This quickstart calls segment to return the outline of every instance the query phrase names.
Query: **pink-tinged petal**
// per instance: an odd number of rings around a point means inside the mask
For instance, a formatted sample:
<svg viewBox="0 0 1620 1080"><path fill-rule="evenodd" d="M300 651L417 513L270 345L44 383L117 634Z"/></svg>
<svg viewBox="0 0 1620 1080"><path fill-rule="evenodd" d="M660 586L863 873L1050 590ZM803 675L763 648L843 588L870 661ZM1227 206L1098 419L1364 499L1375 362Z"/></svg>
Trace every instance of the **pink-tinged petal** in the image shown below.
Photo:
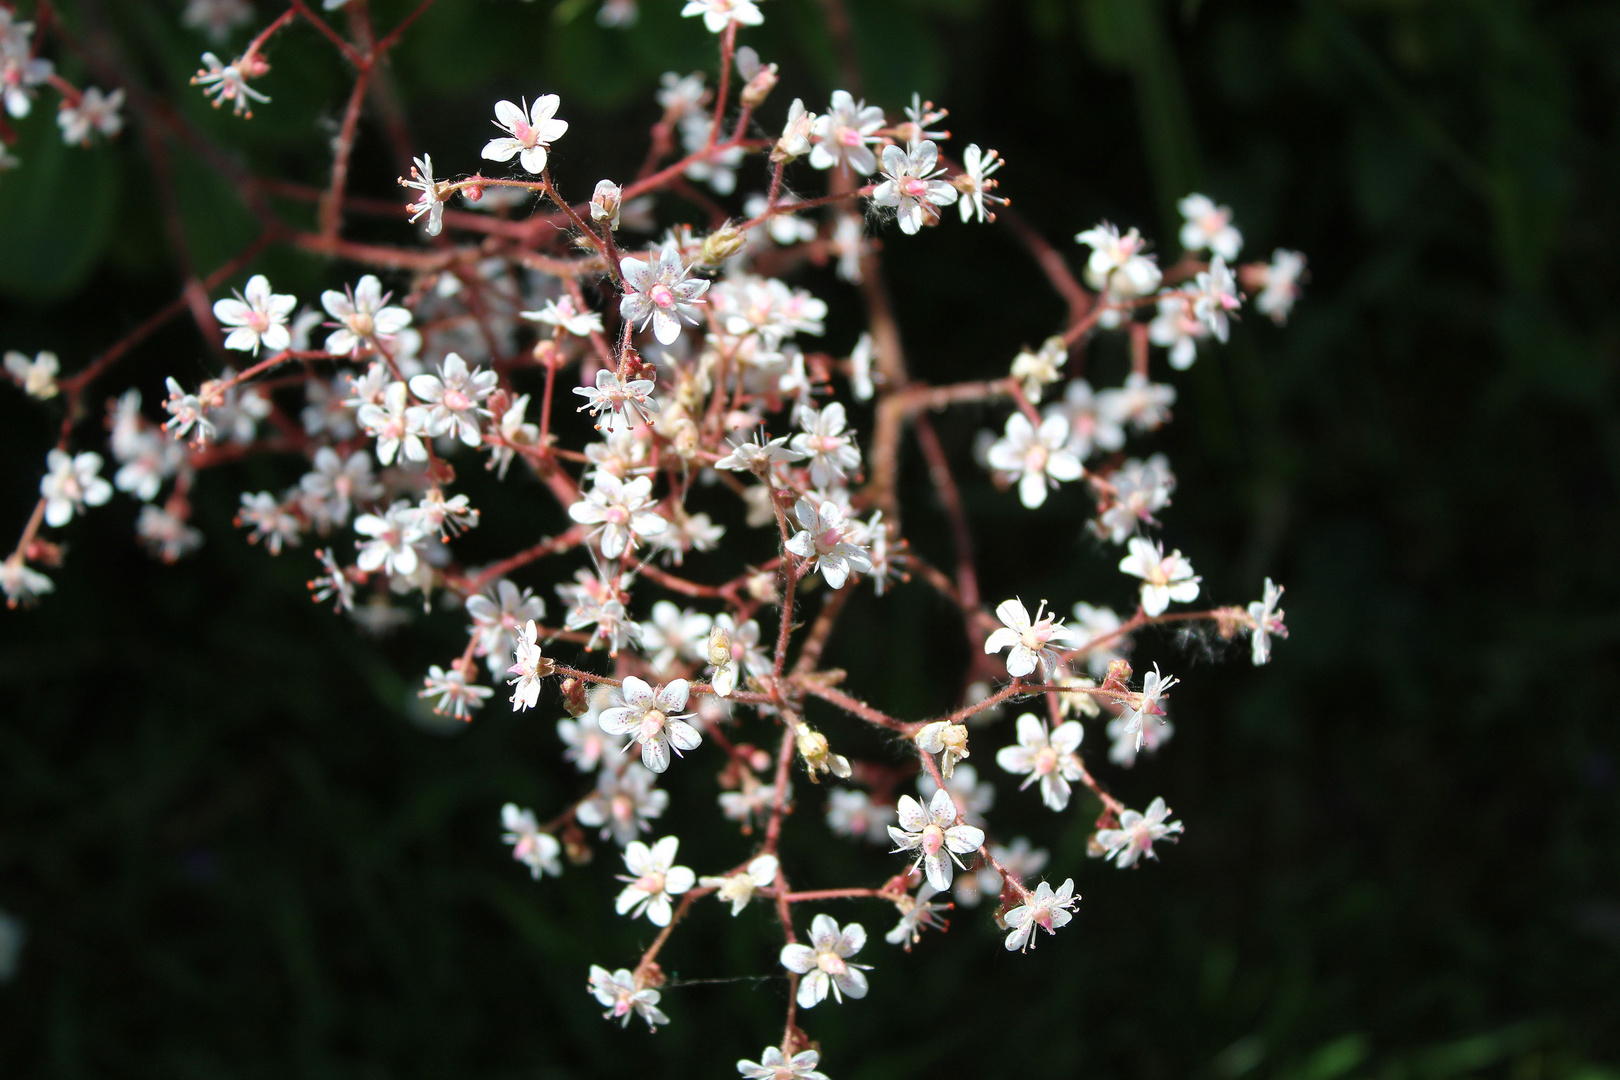
<svg viewBox="0 0 1620 1080"><path fill-rule="evenodd" d="M1014 598L1004 601L996 607L996 615L1006 626L1018 631L1022 631L1029 628L1031 621L1027 610L1019 599Z"/></svg>
<svg viewBox="0 0 1620 1080"><path fill-rule="evenodd" d="M857 1000L865 997L870 989L864 972L856 968L849 968L845 973L837 978L836 984L845 996Z"/></svg>
<svg viewBox="0 0 1620 1080"><path fill-rule="evenodd" d="M977 827L966 825L958 825L946 831L946 844L949 850L959 854L966 854L979 848L984 842L984 832Z"/></svg>
<svg viewBox="0 0 1620 1080"><path fill-rule="evenodd" d="M920 803L909 795L901 795L898 801L897 812L902 827L909 832L919 832L925 828L929 822L929 816Z"/></svg>
<svg viewBox="0 0 1620 1080"><path fill-rule="evenodd" d="M532 126L538 127L553 117L560 106L560 96L556 94L546 94L538 97L530 104L529 119Z"/></svg>
<svg viewBox="0 0 1620 1080"><path fill-rule="evenodd" d="M686 679L676 679L659 689L655 699L659 708L666 713L675 713L685 708L689 697L690 685Z"/></svg>
<svg viewBox="0 0 1620 1080"><path fill-rule="evenodd" d="M894 825L890 825L886 827L891 839L896 844L895 851L915 850L921 843L921 835L916 832L908 832Z"/></svg>
<svg viewBox="0 0 1620 1080"><path fill-rule="evenodd" d="M525 149L520 152L520 165L531 174L539 174L545 170L547 162L547 151L545 147L538 145L534 147Z"/></svg>
<svg viewBox="0 0 1620 1080"><path fill-rule="evenodd" d="M1074 721L1069 721L1060 725L1051 735L1051 746L1060 753L1066 754L1074 752L1082 742L1084 731L1082 725Z"/></svg>
<svg viewBox="0 0 1620 1080"><path fill-rule="evenodd" d="M935 791L929 806L929 814L934 823L942 827L948 827L955 821L958 813L957 807L949 792L941 788Z"/></svg>
<svg viewBox="0 0 1620 1080"><path fill-rule="evenodd" d="M829 991L830 981L826 973L818 969L812 971L801 980L797 996L797 1001L801 1008L811 1008L825 999Z"/></svg>
<svg viewBox="0 0 1620 1080"><path fill-rule="evenodd" d="M1011 649L1006 659L1006 667L1009 674L1015 677L1023 677L1034 671L1037 665L1037 654L1032 650L1021 644Z"/></svg>
<svg viewBox="0 0 1620 1080"><path fill-rule="evenodd" d="M1071 789L1069 783L1057 772L1053 772L1042 779L1042 792L1043 800L1048 807L1055 811L1061 811L1066 807L1070 799Z"/></svg>
<svg viewBox="0 0 1620 1080"><path fill-rule="evenodd" d="M642 744L641 759L644 766L651 772L660 773L667 771L670 763L671 753L668 742L659 735L646 739Z"/></svg>
<svg viewBox="0 0 1620 1080"><path fill-rule="evenodd" d="M780 963L788 970L803 974L811 970L816 964L816 957L813 950L803 944L788 944L783 947L780 954Z"/></svg>
<svg viewBox="0 0 1620 1080"><path fill-rule="evenodd" d="M626 676L621 691L627 705L634 708L638 711L644 711L653 705L655 700L654 692L647 682L635 676Z"/></svg>
<svg viewBox="0 0 1620 1080"><path fill-rule="evenodd" d="M1016 730L1019 743L1024 747L1034 751L1047 747L1049 743L1046 725L1038 718L1029 712L1020 715L1016 723Z"/></svg>
<svg viewBox="0 0 1620 1080"><path fill-rule="evenodd" d="M835 951L842 957L849 957L854 955L862 949L866 943L866 933L863 927L857 923L852 923L847 925L839 936Z"/></svg>
<svg viewBox="0 0 1620 1080"><path fill-rule="evenodd" d="M669 720L668 729L671 742L678 750L685 751L694 749L701 745L702 738L699 732L689 724L680 720Z"/></svg>
<svg viewBox="0 0 1620 1080"><path fill-rule="evenodd" d="M251 309L241 301L234 298L226 298L218 301L214 304L213 309L216 319L228 325L243 325L251 314Z"/></svg>
<svg viewBox="0 0 1620 1080"><path fill-rule="evenodd" d="M515 129L518 125L526 122L526 118L522 109L516 104L507 100L500 100L495 104L494 109L497 123L509 130Z"/></svg>
<svg viewBox="0 0 1620 1080"><path fill-rule="evenodd" d="M1034 752L1022 746L1009 746L1001 749L997 754L996 758L998 765L1006 771L1017 774L1031 773L1034 768Z"/></svg>
<svg viewBox="0 0 1620 1080"><path fill-rule="evenodd" d="M1004 627L996 630L989 635L985 643L984 650L986 654L991 654L1016 645L1020 642L1020 633L1010 628Z"/></svg>
<svg viewBox="0 0 1620 1080"><path fill-rule="evenodd" d="M838 941L840 936L838 923L830 916L822 912L813 919L810 933L812 944L818 951L832 950Z"/></svg>

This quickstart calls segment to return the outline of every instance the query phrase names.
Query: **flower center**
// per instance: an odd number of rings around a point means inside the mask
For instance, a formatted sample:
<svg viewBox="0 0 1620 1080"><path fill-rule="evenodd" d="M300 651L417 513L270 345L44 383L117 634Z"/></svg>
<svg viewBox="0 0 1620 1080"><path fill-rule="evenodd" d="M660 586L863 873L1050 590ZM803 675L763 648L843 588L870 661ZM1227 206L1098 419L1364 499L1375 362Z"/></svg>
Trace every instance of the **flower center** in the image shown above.
<svg viewBox="0 0 1620 1080"><path fill-rule="evenodd" d="M927 182L914 177L906 179L901 186L905 194L913 198L921 199L927 191L928 187Z"/></svg>
<svg viewBox="0 0 1620 1080"><path fill-rule="evenodd" d="M443 406L449 410L458 412L468 409L471 403L466 394L459 389L451 387L445 390L441 399Z"/></svg>
<svg viewBox="0 0 1620 1080"><path fill-rule="evenodd" d="M666 715L661 711L655 708L647 711L641 723L641 736L643 740L655 737L661 733L667 721Z"/></svg>
<svg viewBox="0 0 1620 1080"><path fill-rule="evenodd" d="M604 520L610 524L621 526L625 525L629 519L629 513L623 506L610 506L604 513Z"/></svg>
<svg viewBox="0 0 1620 1080"><path fill-rule="evenodd" d="M254 332L262 334L269 328L270 319L267 313L252 309L247 316L247 324Z"/></svg>
<svg viewBox="0 0 1620 1080"><path fill-rule="evenodd" d="M658 871L653 871L638 878L634 884L636 888L653 895L663 892L665 887L665 875Z"/></svg>
<svg viewBox="0 0 1620 1080"><path fill-rule="evenodd" d="M858 130L847 126L841 128L838 135L838 142L847 147L855 147L863 144L864 138Z"/></svg>
<svg viewBox="0 0 1620 1080"><path fill-rule="evenodd" d="M822 551L829 551L842 542L842 530L836 527L825 530L817 539L817 547Z"/></svg>
<svg viewBox="0 0 1620 1080"><path fill-rule="evenodd" d="M668 308L674 304L675 298L672 290L664 284L656 284L648 293L649 297L654 304L661 308Z"/></svg>
<svg viewBox="0 0 1620 1080"><path fill-rule="evenodd" d="M361 337L369 337L374 333L375 329L374 319L370 313L360 311L350 317L349 324L352 332Z"/></svg>
<svg viewBox="0 0 1620 1080"><path fill-rule="evenodd" d="M833 952L821 952L817 958L817 965L819 969L834 977L845 975L847 971L847 966L844 960Z"/></svg>
<svg viewBox="0 0 1620 1080"><path fill-rule="evenodd" d="M1025 459L1027 472L1044 472L1049 456L1049 450L1043 445L1037 444L1030 447L1026 452Z"/></svg>
<svg viewBox="0 0 1620 1080"><path fill-rule="evenodd" d="M931 823L924 829L921 843L921 847L926 855L937 855L945 841L944 831L939 825Z"/></svg>
<svg viewBox="0 0 1620 1080"><path fill-rule="evenodd" d="M1048 775L1056 769L1058 761L1058 753L1049 746L1042 749L1035 754L1034 770L1037 775Z"/></svg>

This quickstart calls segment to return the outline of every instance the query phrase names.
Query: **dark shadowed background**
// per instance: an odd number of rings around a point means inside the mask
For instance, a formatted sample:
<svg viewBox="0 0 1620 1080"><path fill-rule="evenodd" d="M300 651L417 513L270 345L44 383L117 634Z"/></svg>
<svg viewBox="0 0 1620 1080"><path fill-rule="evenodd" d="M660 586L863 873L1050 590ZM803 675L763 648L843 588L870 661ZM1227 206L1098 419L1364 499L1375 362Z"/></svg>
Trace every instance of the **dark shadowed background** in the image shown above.
<svg viewBox="0 0 1620 1080"><path fill-rule="evenodd" d="M1307 297L1285 330L1253 315L1182 375L1176 423L1158 438L1182 480L1164 528L1222 603L1255 599L1266 574L1286 583L1290 638L1263 670L1208 643L1146 637L1136 655L1181 675L1167 751L1128 773L1102 762L1100 730L1086 740L1104 781L1137 807L1162 793L1188 825L1184 841L1135 873L1084 858L1090 805L1051 816L1000 775L999 829L1029 834L1084 896L1076 923L1026 957L1006 954L983 907L907 955L881 942L889 911L845 906L873 932L871 997L807 1015L833 1080L951 1075L1288 1080L1613 1077L1620 1062L1620 901L1616 696L1620 688L1620 410L1617 406L1620 4L1516 0L850 0L866 96L896 112L915 89L951 107L951 131L1006 155L1003 193L1079 266L1072 234L1106 216L1174 248L1174 198L1196 188L1234 206L1254 257L1297 246L1311 257ZM379 642L307 599L308 547L272 559L230 526L238 492L288 484L298 464L265 459L200 481L201 554L170 568L138 551L128 497L72 523L57 593L34 610L0 613L0 907L28 926L15 978L0 987L0 1076L280 1078L723 1076L778 1036L786 986L779 978L669 988L667 1030L609 1025L583 989L588 964L630 964L650 935L610 910L613 853L537 886L499 843L498 808L511 799L549 816L581 783L559 759L554 695L525 717L498 708L448 735L428 729L413 695L422 671L458 650L462 619L440 614ZM602 31L579 3L441 0L409 35L391 74L420 146L451 174L476 168L493 99L558 91L571 126L552 167L573 194L640 163L658 74L714 67L713 39L672 0L646 0L634 31ZM22 168L0 177L0 349L55 349L70 372L174 295L178 282L138 124L112 149L64 149L43 106L20 127ZM214 113L185 81L206 43L179 27L179 0L61 0L78 33L116 42L126 66L259 172L319 183L348 82L330 49L301 25L276 40L254 120ZM988 375L1059 327L1063 308L1004 229L951 222L912 240L885 232L887 268L913 369L934 380ZM1078 492L1027 513L970 465L971 436L1003 414L962 410L937 421L965 479L988 594L1128 604L1115 553L1081 536ZM963 655L953 621L919 587L857 600L830 657L872 701L912 718L947 705ZM819 109L839 77L818 1L769 0L766 25L743 36L786 74L763 116L773 129L796 94ZM772 973L779 932L763 910L732 920L708 903L662 957L681 980ZM172 145L191 260L215 267L254 233L234 191ZM21 530L57 415L0 386L0 521ZM879 881L893 858L826 835L818 792L799 782L802 811L789 825L797 881ZM213 365L192 327L177 321L96 387L95 400L136 384L155 402L166 373L194 386ZM742 854L716 813L707 765L668 773L684 860L702 870ZM489 483L469 480L487 523L468 541L482 557L528 543L556 517L536 485ZM279 250L258 264L281 289L308 298L355 270ZM911 532L924 551L948 558L948 538L911 461ZM828 275L804 278L835 306L827 348L848 349L859 301ZM363 137L355 190L397 200L387 147ZM1104 343L1091 360L1094 381L1117 382L1124 359ZM406 241L402 223L371 220L354 233ZM383 27L408 5L373 0ZM549 596L558 566L524 580Z"/></svg>

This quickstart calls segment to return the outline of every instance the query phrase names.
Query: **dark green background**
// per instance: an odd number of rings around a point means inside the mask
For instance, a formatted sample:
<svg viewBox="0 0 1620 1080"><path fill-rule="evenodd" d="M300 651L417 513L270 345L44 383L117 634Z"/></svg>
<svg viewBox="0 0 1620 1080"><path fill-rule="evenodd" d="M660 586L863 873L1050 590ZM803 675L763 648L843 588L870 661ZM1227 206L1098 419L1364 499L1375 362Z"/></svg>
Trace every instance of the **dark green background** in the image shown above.
<svg viewBox="0 0 1620 1080"><path fill-rule="evenodd" d="M1132 1078L1609 1077L1620 1058L1620 876L1615 865L1620 419L1616 406L1620 4L1513 0L851 0L867 96L897 110L915 88L951 106L955 135L1005 153L1004 193L1079 266L1071 235L1106 215L1174 247L1173 198L1197 187L1236 207L1253 255L1298 246L1312 259L1308 297L1285 332L1252 315L1177 383L1177 422L1150 445L1170 453L1182 483L1165 525L1220 601L1249 601L1268 573L1286 583L1291 638L1264 671L1212 642L1145 638L1136 654L1182 676L1169 750L1128 774L1101 763L1101 731L1087 740L1106 782L1137 806L1162 793L1189 825L1185 841L1137 873L1084 859L1086 808L1056 818L1000 777L999 829L1029 833L1085 896L1075 923L1027 957L1004 954L982 908L907 956L880 941L889 913L846 905L871 931L872 997L807 1015L834 1080L944 1075ZM460 619L441 615L379 643L307 601L308 548L272 560L229 527L237 492L289 483L297 463L262 461L200 483L201 555L170 569L135 550L128 498L72 524L58 593L32 612L0 613L0 905L30 927L18 977L0 989L0 1075L71 1078L723 1076L780 1034L781 979L669 989L669 1029L618 1031L582 990L588 963L630 963L649 933L610 912L611 857L535 886L499 844L498 807L510 798L547 814L578 790L554 734L555 698L527 717L497 709L447 738L412 722L416 679L457 650ZM400 49L393 76L421 144L447 173L475 168L493 98L560 91L572 127L552 166L574 194L639 162L657 74L712 64L713 40L671 0L649 0L635 32L601 32L586 14L559 26L547 0L441 0ZM1 348L56 348L70 372L176 292L138 124L113 151L61 149L47 98L22 128L23 168L0 178ZM952 222L912 240L887 231L888 272L914 370L934 380L987 375L1058 327L1062 308L1004 231ZM266 104L250 124L211 111L185 82L204 43L178 29L179 0L63 0L69 16L259 172L321 182L324 133L346 94L342 68L306 27L275 42ZM962 468L988 593L1128 603L1112 552L1080 537L1078 492L1026 513L967 464L972 433L1001 416L960 411L937 421ZM832 656L863 694L909 717L946 705L963 657L950 616L915 588L856 601ZM769 0L766 26L744 36L787 73L765 116L775 125L794 93L818 107L838 78L816 1ZM709 903L664 954L672 974L693 980L770 972L779 936L762 910L733 921ZM253 231L230 190L175 147L191 257L206 271ZM57 417L5 389L0 504L8 531L21 527ZM893 860L825 837L817 791L802 783L788 869L814 884L878 880ZM702 871L744 854L712 807L712 756L669 772L683 854ZM522 545L558 518L532 482L496 488L470 481L489 523L468 541L475 558ZM210 364L193 330L177 322L96 388L96 400L134 382L155 401L165 373L194 384ZM260 263L279 287L308 298L356 271L279 251ZM910 532L924 552L948 559L946 533L909 463ZM370 134L361 142L356 190L394 199L394 162ZM836 310L827 347L848 348L858 306L845 286L808 276ZM1122 358L1102 344L1091 373L1115 382ZM398 223L358 222L354 234L406 240ZM386 27L404 0L375 0ZM526 579L548 594L555 567Z"/></svg>

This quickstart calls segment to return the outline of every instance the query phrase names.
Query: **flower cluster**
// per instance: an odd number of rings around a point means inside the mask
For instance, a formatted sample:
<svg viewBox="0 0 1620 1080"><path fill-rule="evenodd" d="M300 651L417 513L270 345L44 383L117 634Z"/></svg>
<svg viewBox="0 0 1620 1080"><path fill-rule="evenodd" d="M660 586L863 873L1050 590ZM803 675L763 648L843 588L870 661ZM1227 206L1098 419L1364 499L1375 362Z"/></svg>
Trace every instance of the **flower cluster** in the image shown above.
<svg viewBox="0 0 1620 1080"><path fill-rule="evenodd" d="M1132 445L1171 420L1175 373L1227 338L1246 301L1280 324L1298 300L1305 260L1289 250L1246 265L1232 211L1199 194L1182 199L1181 259L1165 268L1141 232L1104 222L1078 235L1078 278L1042 244L1037 261L1063 295L1085 297L1062 326L1034 327L973 381L937 387L911 375L888 307L868 304L865 330L840 342L829 304L853 299L879 258L869 227L896 243L923 230L992 227L1005 161L975 143L956 151L941 108L917 98L895 115L842 90L769 113L777 72L737 39L769 12L754 0L687 0L683 12L717 35L724 78L711 90L702 74L665 76L652 158L638 179L566 175L567 106L556 93L496 102L484 173L439 175L424 149L392 213L395 238L350 242L346 215L376 211L376 200L343 200L355 132L346 125L316 234L267 219L264 231L368 269L306 303L250 270L256 247L203 280L214 304L178 303L245 366L190 385L130 389L107 406L105 455L74 420L111 361L66 376L56 354L8 352L4 368L19 392L69 418L40 471L38 502L0 576L11 606L49 594L63 547L47 538L120 492L139 502L138 536L171 562L200 545L189 496L199 472L257 453L298 465L269 490L241 492L237 522L269 555L310 561L312 595L374 634L420 619L462 620L466 646L426 670L419 695L437 711L470 723L502 691L513 710L553 710L560 766L578 775L575 797L540 814L509 803L498 812L513 857L536 879L563 874L606 846L625 870L603 901L660 929L633 965L580 972L607 1018L658 1027L683 1014L657 963L691 907L713 900L783 928L776 968L793 1003L779 1044L737 1064L743 1077L823 1077L799 1012L861 1000L885 963L860 920L893 912L886 943L917 948L960 906L1021 953L1077 918L1074 869L1039 881L1049 856L991 818L998 792L1086 816L1097 866L1140 867L1184 831L1160 797L1139 813L1115 799L1093 771L1133 765L1167 745L1172 676L1130 664L1142 631L1176 622L1246 643L1257 666L1287 634L1273 581L1254 604L1192 609L1205 591L1187 556L1162 538L1177 483L1167 458ZM983 603L957 479L923 414L961 403L993 418L976 447L997 513L1071 516L1072 536L1121 547L1114 608L1086 601ZM882 607L893 590L930 591L960 613L972 655L949 713L910 720L867 704L857 675L822 665L850 597L869 585ZM485 520L456 479L478 463L555 509L560 530L486 562L469 561L460 535ZM804 887L805 864L783 846L783 821L793 809L814 809L834 834L900 855L884 880ZM898 462L915 434L960 548L948 573L911 548ZM313 13L295 4L229 63L208 52L194 83L245 118L270 100L254 88L277 30ZM701 866L663 780L718 775L717 806L735 833L723 865ZM53 79L30 27L0 8L0 88L14 117ZM658 196L701 180L740 212L709 230L660 222ZM63 136L75 144L117 134L122 97L88 88L63 103ZM1093 388L1076 366L1087 342L1109 332L1129 337L1133 367L1120 384ZM241 0L189 0L183 21L218 43L253 16ZM837 750L857 724L885 729L887 761L854 760ZM790 275L801 262L833 262L850 288L819 297ZM845 921L800 905L857 899L872 913ZM609 0L600 19L619 26L636 17L634 2ZM352 50L397 37L365 33L362 7ZM780 119L779 139L748 137ZM811 722L811 699L838 717ZM1107 763L1082 757L1103 738Z"/></svg>

